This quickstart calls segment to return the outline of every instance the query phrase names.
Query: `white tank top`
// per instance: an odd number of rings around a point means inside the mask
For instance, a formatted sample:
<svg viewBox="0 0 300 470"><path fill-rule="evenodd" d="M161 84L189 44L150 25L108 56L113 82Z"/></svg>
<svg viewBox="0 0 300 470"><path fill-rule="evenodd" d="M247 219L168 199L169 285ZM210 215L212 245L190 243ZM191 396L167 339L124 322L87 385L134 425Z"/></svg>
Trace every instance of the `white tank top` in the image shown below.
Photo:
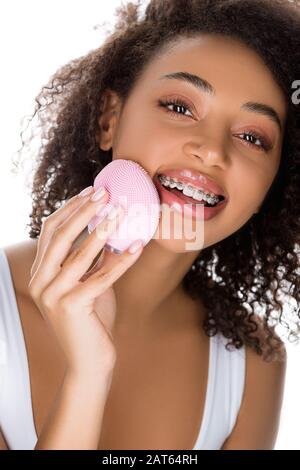
<svg viewBox="0 0 300 470"><path fill-rule="evenodd" d="M37 436L34 421L33 414L27 353L10 269L4 250L0 247L0 427L9 448L13 450L33 450L37 441ZM243 396L245 377L245 346L238 350L228 351L225 347L226 341L222 334L210 338L208 379L203 417L198 436L192 450L219 450L232 431L237 418Z"/></svg>

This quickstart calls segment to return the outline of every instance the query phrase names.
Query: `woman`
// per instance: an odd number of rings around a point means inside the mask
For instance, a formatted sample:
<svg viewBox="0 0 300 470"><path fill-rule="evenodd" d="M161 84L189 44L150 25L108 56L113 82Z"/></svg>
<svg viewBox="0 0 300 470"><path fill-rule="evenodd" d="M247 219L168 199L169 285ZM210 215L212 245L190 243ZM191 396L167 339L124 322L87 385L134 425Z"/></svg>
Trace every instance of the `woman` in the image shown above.
<svg viewBox="0 0 300 470"><path fill-rule="evenodd" d="M55 449L272 449L276 441L284 383L286 361L284 346L273 327L283 325L292 333L294 326L282 313L286 297L278 297L279 290L296 301L296 314L299 310L299 257L296 249L299 242L299 163L300 159L298 109L292 98L292 84L299 76L300 2L242 0L150 1L143 17L139 17L139 3L119 8L117 26L103 46L59 69L37 98L37 110L43 118L43 140L32 187L29 240L2 249L1 276L1 336L7 354L2 364L2 395L1 410L2 448ZM154 237L146 246L118 255L102 249L105 242L97 233L111 233L113 220L121 221L122 212L88 236L87 223L107 201L107 193L99 191L97 202L91 200L93 179L108 162L120 158L134 160L144 167L157 185L157 175L165 175L164 184L169 184L174 174L203 182L211 181L225 198L224 208L213 218L205 220L202 248L187 250L185 239ZM167 200L159 184L161 203ZM297 314L293 323L299 326Z"/></svg>

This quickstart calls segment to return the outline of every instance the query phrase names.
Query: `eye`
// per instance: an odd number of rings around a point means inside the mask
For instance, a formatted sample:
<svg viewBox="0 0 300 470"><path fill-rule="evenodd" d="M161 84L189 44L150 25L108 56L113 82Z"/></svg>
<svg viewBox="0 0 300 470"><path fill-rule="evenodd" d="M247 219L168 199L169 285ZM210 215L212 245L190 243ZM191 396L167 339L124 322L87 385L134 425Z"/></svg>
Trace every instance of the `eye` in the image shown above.
<svg viewBox="0 0 300 470"><path fill-rule="evenodd" d="M252 131L250 132L246 132L239 135L246 136L247 136L247 140L245 140L246 145L253 146L251 147L256 147L259 149L261 149L266 152L270 150L272 147L264 138L264 137ZM261 143L262 144L258 145L256 143L249 141L248 137L255 139L253 140L256 141L260 141Z"/></svg>
<svg viewBox="0 0 300 470"><path fill-rule="evenodd" d="M183 113L178 112L178 109L184 110L183 109L190 111L190 109L187 103L181 99L177 98L170 98L172 99L164 100L158 100L159 106L164 108L170 113L176 117ZM173 111L169 109L166 108L169 106L175 106L173 107L177 108L177 111Z"/></svg>
<svg viewBox="0 0 300 470"><path fill-rule="evenodd" d="M159 100L158 102L160 107L165 108L167 112L177 118L182 114L184 116L188 116L184 112L183 110L191 112L189 106L183 99L176 97L165 100ZM239 135L246 136L252 138L256 141L260 141L262 143L258 146L256 143L249 141L249 139L245 140L245 144L253 148L254 147L262 151L267 152L272 149L272 145L270 145L268 141L261 135L255 132L251 131L252 132L246 132ZM171 110L166 108L169 106L173 106L176 110L176 111ZM192 113L190 117L193 117Z"/></svg>

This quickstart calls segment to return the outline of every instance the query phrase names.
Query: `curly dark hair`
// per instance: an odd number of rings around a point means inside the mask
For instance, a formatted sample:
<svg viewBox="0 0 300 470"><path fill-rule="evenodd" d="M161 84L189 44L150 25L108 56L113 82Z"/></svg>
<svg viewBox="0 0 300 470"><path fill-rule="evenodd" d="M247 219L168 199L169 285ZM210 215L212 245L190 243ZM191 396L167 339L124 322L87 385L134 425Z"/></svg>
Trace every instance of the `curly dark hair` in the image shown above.
<svg viewBox="0 0 300 470"><path fill-rule="evenodd" d="M284 92L288 109L279 169L258 213L232 235L210 247L203 249L182 281L185 291L194 299L201 298L206 310L203 326L206 335L212 336L220 332L228 339L227 348L232 349L248 345L266 360L281 360L285 351L282 341L274 329L283 326L290 341L299 339L299 307L300 293L299 270L300 200L300 137L299 110L292 99L292 84L300 75L300 0L151 0L141 15L142 1L130 2L117 8L114 30L107 35L101 46L59 68L35 98L36 106L30 121L37 115L39 121L40 141L31 189L32 205L29 236L34 239L39 236L43 219L56 210L63 202L91 184L99 171L112 160L112 149L104 151L99 148L97 136L101 97L106 88L114 90L124 104L141 73L150 60L178 39L204 33L218 33L236 38L257 52L271 71L275 80ZM284 304L289 304L288 314L284 315ZM25 143L21 131L22 148Z"/></svg>

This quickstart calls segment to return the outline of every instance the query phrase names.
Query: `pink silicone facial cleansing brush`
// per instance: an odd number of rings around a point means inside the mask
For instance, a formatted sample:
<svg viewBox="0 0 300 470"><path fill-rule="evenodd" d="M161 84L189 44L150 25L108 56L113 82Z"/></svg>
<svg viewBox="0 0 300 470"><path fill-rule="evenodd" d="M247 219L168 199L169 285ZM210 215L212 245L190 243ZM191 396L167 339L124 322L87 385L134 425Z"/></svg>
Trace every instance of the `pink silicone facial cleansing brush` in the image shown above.
<svg viewBox="0 0 300 470"><path fill-rule="evenodd" d="M124 216L114 232L108 237L105 247L116 253L121 253L127 249L134 241L138 239L142 240L144 246L151 240L156 231L159 222L160 214L160 200L158 192L151 178L144 168L132 160L118 159L111 162L102 169L95 178L93 185L96 191L100 186L104 186L108 193L109 197L107 204L101 214L93 217L88 225L88 230L90 234L104 217L112 205L120 204L124 210Z"/></svg>

